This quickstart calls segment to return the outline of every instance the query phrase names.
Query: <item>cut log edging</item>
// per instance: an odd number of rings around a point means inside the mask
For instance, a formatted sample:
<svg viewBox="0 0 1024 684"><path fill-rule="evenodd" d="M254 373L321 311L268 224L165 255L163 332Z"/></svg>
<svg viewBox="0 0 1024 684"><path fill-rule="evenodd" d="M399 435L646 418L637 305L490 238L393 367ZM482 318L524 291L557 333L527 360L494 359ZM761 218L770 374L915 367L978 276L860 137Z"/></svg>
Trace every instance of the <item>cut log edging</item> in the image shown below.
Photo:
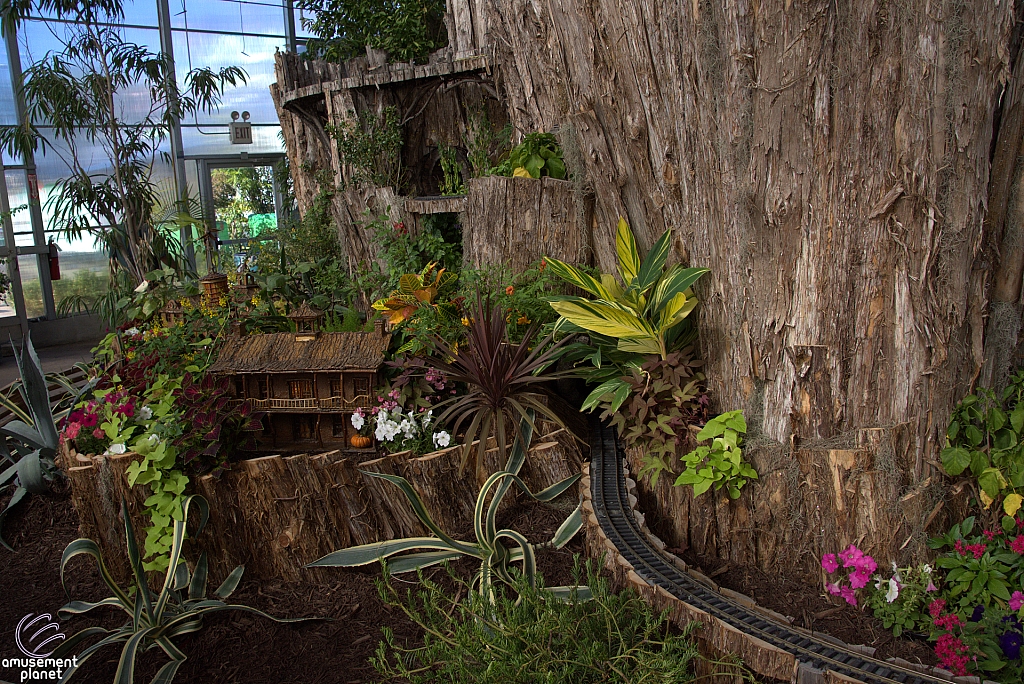
<svg viewBox="0 0 1024 684"><path fill-rule="evenodd" d="M588 558L602 563L609 576L609 584L616 590L631 588L655 609L667 612L669 619L680 628L696 620L702 627L696 634L699 650L708 661L721 661L722 657L738 656L745 666L759 675L796 684L810 684L857 681L838 673L814 668L800 661L795 655L744 632L701 609L693 606L671 594L662 587L649 583L638 574L601 527L594 507L590 463L584 463L582 467L581 491L585 533L585 551ZM763 615L765 620L776 623L788 630L834 643L838 647L872 657L876 649L860 645L849 645L829 635L794 626L790 618L759 605L748 596L719 586L714 581L690 567L681 559L666 550L666 545L646 527L644 514L637 507L636 482L626 476L629 510L620 512L625 516L632 516L650 544L656 548L681 571L734 602ZM913 670L934 679L962 684L982 684L979 677L954 677L952 673L939 668L930 668L898 658L888 658L887 662L900 667ZM737 672L726 665L705 662L702 666L710 670L698 673L723 684L736 681Z"/></svg>
<svg viewBox="0 0 1024 684"><path fill-rule="evenodd" d="M246 565L246 576L261 579L326 581L337 574L332 568L304 568L306 564L338 549L397 538L430 535L400 490L388 481L364 473L383 473L403 476L413 485L434 521L449 533L458 534L470 529L479 483L471 471L460 477L461 445L414 458L406 451L357 464L338 451L284 457L273 455L237 462L217 479L210 474L192 479L188 492L202 495L210 504L210 517L206 527L186 555L195 559L201 549L207 552L211 577L224 577L237 565ZM125 498L139 544L149 520L143 515L149 488L129 486L126 468L139 457L133 453L115 456L84 456L65 446L60 462L71 484L71 498L81 521L80 534L97 542L115 578L126 579L130 573L124 551L124 526L120 514L120 499ZM538 437L520 474L532 491L539 491L578 472L582 457L572 437L561 428ZM503 466L494 448L485 456L485 476Z"/></svg>

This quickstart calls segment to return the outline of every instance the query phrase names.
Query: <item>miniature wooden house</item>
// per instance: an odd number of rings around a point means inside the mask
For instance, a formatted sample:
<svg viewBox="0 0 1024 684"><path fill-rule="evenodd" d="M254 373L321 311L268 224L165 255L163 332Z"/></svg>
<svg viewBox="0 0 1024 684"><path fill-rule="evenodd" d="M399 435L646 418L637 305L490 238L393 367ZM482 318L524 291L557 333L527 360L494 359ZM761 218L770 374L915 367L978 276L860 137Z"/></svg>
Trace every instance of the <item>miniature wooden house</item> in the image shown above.
<svg viewBox="0 0 1024 684"><path fill-rule="evenodd" d="M178 323L184 321L184 310L180 302L175 299L169 299L159 311L161 321L165 327L172 327Z"/></svg>
<svg viewBox="0 0 1024 684"><path fill-rule="evenodd" d="M378 328L371 332L318 332L314 319L300 332L257 334L227 338L218 359L210 368L211 373L231 378L232 393L236 399L249 399L256 410L267 412L260 441L261 448L291 450L322 448L350 449L351 439L356 433L351 423L351 416L358 407L368 413L373 403L373 390L380 381L379 372L391 337ZM309 314L303 310L299 318Z"/></svg>

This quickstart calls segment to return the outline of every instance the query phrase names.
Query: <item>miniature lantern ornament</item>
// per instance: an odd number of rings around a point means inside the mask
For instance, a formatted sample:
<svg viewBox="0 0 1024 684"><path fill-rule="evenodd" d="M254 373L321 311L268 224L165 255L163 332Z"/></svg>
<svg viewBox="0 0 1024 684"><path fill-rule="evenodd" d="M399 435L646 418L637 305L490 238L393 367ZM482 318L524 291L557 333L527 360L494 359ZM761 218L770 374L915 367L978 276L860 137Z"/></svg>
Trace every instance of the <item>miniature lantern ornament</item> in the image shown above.
<svg viewBox="0 0 1024 684"><path fill-rule="evenodd" d="M213 308L219 305L222 297L228 293L228 280L225 274L214 272L210 272L200 280L202 287L204 300L208 308Z"/></svg>
<svg viewBox="0 0 1024 684"><path fill-rule="evenodd" d="M303 302L301 305L287 316L295 325L296 330L295 335L295 340L300 342L311 341L315 339L317 335L319 326L319 321L323 316L323 312L313 307L307 302Z"/></svg>

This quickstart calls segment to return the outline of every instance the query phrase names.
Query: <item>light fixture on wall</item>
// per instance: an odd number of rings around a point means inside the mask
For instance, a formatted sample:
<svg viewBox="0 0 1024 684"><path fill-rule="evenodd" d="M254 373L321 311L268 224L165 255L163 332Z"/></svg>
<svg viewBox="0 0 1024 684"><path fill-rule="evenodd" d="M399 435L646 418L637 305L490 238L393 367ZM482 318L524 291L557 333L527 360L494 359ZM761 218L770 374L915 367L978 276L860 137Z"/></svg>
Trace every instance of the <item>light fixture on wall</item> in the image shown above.
<svg viewBox="0 0 1024 684"><path fill-rule="evenodd" d="M231 111L230 135L232 144L253 144L252 125L249 119L251 114L247 111L243 111L240 115L238 111ZM238 121L240 116L242 120Z"/></svg>

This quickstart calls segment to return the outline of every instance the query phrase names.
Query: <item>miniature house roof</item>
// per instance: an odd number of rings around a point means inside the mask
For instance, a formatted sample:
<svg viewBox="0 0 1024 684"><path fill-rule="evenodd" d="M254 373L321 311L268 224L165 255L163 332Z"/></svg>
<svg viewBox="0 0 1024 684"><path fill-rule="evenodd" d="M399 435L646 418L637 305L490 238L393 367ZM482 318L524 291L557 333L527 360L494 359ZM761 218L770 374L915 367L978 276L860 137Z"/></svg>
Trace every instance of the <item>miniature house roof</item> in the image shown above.
<svg viewBox="0 0 1024 684"><path fill-rule="evenodd" d="M163 306L160 311L166 313L181 312L183 308L179 301L175 299L170 299Z"/></svg>
<svg viewBox="0 0 1024 684"><path fill-rule="evenodd" d="M288 318L294 321L315 321L323 316L323 312L313 307L307 302L304 301L299 307L287 315Z"/></svg>
<svg viewBox="0 0 1024 684"><path fill-rule="evenodd" d="M390 335L383 335L375 332L338 332L322 333L310 341L297 342L293 333L268 333L226 338L217 361L209 368L210 372L223 374L240 373L311 372L323 371L327 372L355 369L377 370L384 361L384 354L390 342Z"/></svg>

